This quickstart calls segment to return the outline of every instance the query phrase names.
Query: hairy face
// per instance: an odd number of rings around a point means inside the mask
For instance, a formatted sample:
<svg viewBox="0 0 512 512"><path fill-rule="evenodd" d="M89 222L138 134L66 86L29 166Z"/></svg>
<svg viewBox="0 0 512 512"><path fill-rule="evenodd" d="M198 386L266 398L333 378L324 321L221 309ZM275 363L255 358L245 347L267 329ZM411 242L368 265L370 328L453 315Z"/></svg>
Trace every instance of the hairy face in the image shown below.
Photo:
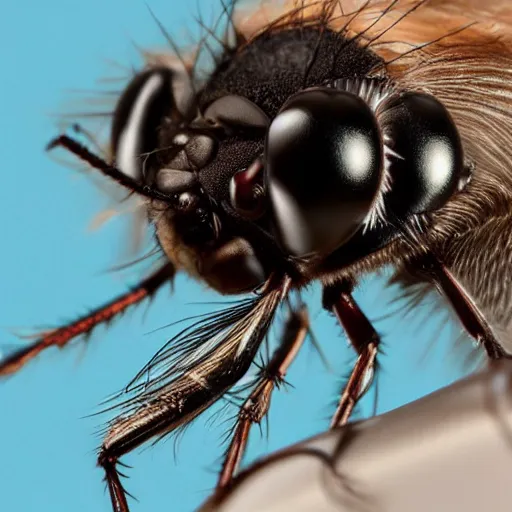
<svg viewBox="0 0 512 512"><path fill-rule="evenodd" d="M310 20L293 18L276 27L270 27L220 53L217 66L203 84L196 84L189 72L162 66L149 67L133 79L117 104L111 143L119 166L171 198L170 204L152 203L150 210L162 246L172 262L225 294L255 289L273 272L288 272L298 285L319 276L338 276L363 266L376 266L376 257L382 264L403 253L405 245L395 242L410 224L428 225L431 213L444 206L468 181L470 167L465 163L457 127L443 105L432 96L405 90L388 76L385 62L360 36L332 27L332 6Z"/></svg>
<svg viewBox="0 0 512 512"><path fill-rule="evenodd" d="M256 289L273 272L290 274L297 286L319 277L327 284L392 264L399 268L425 250L435 251L489 308L507 301L496 285L502 269L497 267L492 283L475 273L467 256L486 245L485 233L477 234L487 219L508 214L512 175L505 166L512 151L506 141L509 123L505 94L496 95L486 84L495 79L505 93L510 87L510 56L504 39L493 38L483 23L474 26L455 4L403 0L390 2L342 2L302 3L270 24L256 15L234 25L234 44L226 44L216 56L216 66L200 81L193 72L196 67L156 56L150 58L147 67L132 80L118 102L113 124L112 149L119 168L173 199L148 205L162 248L174 264L223 293L236 293ZM491 18L491 11L481 10L482 19ZM500 226L492 226L495 233L503 231Z"/></svg>
<svg viewBox="0 0 512 512"><path fill-rule="evenodd" d="M389 264L408 301L400 312L415 308L435 286L474 342L494 361L512 355L512 172L511 117L512 79L512 9L508 0L302 0L272 3L268 17L263 6L239 20L233 10L237 0L228 0L222 19L228 22L227 34L216 39L219 50L209 48L220 25L206 29L191 59L171 43L173 55L145 53L146 63L116 95L108 158L93 153L77 139L61 133L47 148L63 147L138 197L155 228L159 246L165 256L159 267L129 290L67 324L45 333L0 361L0 376L14 373L48 347L62 347L152 296L183 270L223 294L247 294L206 316L195 318L166 343L106 407L118 415L107 424L97 463L104 469L114 511L129 512L126 493L117 468L125 454L149 440L177 432L229 392L229 404L238 406L213 502L230 494L253 424L260 424L267 415L273 391L285 384L286 373L307 338L311 326L300 288L316 279L322 288L322 307L335 316L357 355L331 420L331 429L346 424L364 393L377 383L382 338L353 296L362 275ZM280 322L284 329L272 354L267 342ZM203 70L204 51L210 51L215 65Z"/></svg>

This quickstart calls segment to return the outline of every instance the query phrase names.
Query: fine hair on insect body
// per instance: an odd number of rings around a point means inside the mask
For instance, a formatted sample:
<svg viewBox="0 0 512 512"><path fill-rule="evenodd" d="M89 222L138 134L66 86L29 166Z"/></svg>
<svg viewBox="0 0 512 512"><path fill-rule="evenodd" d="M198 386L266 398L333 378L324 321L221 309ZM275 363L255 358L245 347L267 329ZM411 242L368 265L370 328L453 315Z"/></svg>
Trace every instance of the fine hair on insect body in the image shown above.
<svg viewBox="0 0 512 512"><path fill-rule="evenodd" d="M273 391L285 382L286 373L310 332L310 321L300 291L315 281L323 286L323 307L338 319L357 356L332 417L331 429L347 424L358 401L371 385L379 359L380 336L352 295L363 276L389 265L395 269L393 280L417 302L435 288L451 307L461 324L491 360L507 357L512 348L510 333L512 238L512 159L510 101L512 90L511 9L502 1L491 1L484 7L472 0L303 1L268 8L268 19L262 7L227 3L214 26L203 25L203 35L190 55L176 45L160 20L155 21L169 43L169 54L145 52L146 63L127 83L112 113L108 154L97 154L86 131L77 125L78 135L61 134L49 143L49 151L62 147L142 201L164 263L128 292L55 330L0 361L0 375L13 374L47 347L64 345L148 298L182 271L223 295L244 295L224 309L198 319L170 339L106 407L117 414L107 425L97 461L104 470L114 511L127 512L130 505L118 471L123 456L148 441L157 440L181 428L227 394L242 379L263 349L270 329L284 308L286 315L279 344L244 390L246 394L234 423L218 479L216 495L227 493L243 458L251 427L266 418ZM202 73L202 57L210 51L215 61L214 69Z"/></svg>

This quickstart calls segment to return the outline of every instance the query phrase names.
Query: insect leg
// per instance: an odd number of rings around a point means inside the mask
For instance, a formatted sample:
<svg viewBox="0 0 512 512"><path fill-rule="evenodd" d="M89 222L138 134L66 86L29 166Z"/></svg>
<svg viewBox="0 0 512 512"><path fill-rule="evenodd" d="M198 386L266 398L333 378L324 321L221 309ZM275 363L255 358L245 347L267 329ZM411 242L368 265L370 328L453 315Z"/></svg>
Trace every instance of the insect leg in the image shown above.
<svg viewBox="0 0 512 512"><path fill-rule="evenodd" d="M341 395L337 409L331 421L330 427L334 428L346 424L357 402L366 390L371 380L380 340L378 335L374 328L352 297L353 282L345 281L334 286L324 288L323 301L324 307L335 314L338 320L342 325L353 347L357 351L358 357Z"/></svg>
<svg viewBox="0 0 512 512"><path fill-rule="evenodd" d="M174 270L171 264L166 264L141 282L126 293L93 310L88 314L79 318L71 323L60 327L41 337L31 344L15 352L11 355L0 361L0 376L4 376L15 372L45 349L52 346L63 347L70 341L78 336L90 333L97 325L107 322L123 312L129 307L138 303L155 293L162 284L172 279Z"/></svg>
<svg viewBox="0 0 512 512"><path fill-rule="evenodd" d="M441 263L432 253L425 253L410 264L415 273L419 272L427 277L449 301L467 332L471 336L486 350L489 359L494 360L507 357L507 354L494 334L489 324L480 310L464 288L446 266Z"/></svg>
<svg viewBox="0 0 512 512"><path fill-rule="evenodd" d="M255 423L259 424L268 412L272 393L275 387L279 387L283 381L289 367L298 353L306 337L309 327L309 321L306 306L302 306L299 310L292 311L286 323L281 342L268 364L263 370L253 390L240 409L237 421L232 434L232 439L227 451L217 485L217 489L221 489L230 484L234 475L237 471L245 451L251 426Z"/></svg>
<svg viewBox="0 0 512 512"><path fill-rule="evenodd" d="M125 414L112 421L99 453L97 464L104 468L114 512L129 512L126 493L121 483L117 469L119 458L155 436L163 437L178 428L187 424L221 397L247 372L272 322L276 309L286 296L290 286L290 278L285 278L275 289L265 291L254 303L246 314L226 329L212 336L219 341L214 348L201 356L171 381L166 383L159 380L155 390L149 383L141 388L142 392L124 403Z"/></svg>

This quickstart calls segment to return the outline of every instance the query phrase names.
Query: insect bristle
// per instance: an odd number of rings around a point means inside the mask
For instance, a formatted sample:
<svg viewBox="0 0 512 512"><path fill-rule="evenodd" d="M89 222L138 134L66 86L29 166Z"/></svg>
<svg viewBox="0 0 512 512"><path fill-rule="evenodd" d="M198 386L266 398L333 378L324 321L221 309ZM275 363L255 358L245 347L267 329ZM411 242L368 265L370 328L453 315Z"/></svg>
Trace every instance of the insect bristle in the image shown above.
<svg viewBox="0 0 512 512"><path fill-rule="evenodd" d="M258 6L234 0L219 0L219 11L209 20L200 11L195 17L196 35L188 37L167 27L164 12L147 12L164 48L135 47L139 63L133 66L121 64L101 87L109 86L82 110L60 117L67 132L53 139L47 149L66 148L78 158L82 169L112 195L117 204L94 221L97 228L118 213L134 213L133 251L138 254L149 233L155 249L114 269L121 270L159 259L160 267L122 294L56 330L42 333L29 345L0 358L0 376L12 374L47 347L63 347L75 338L85 338L135 305L148 302L161 287L173 285L176 273L186 274L216 292L238 296L206 314L162 326L178 329L121 390L103 402L100 414L109 414L97 460L104 470L115 512L128 512L128 493L121 482L120 459L137 447L173 438L175 453L179 439L198 416L218 404L206 426L221 424L225 448L216 488L217 497L229 492L241 465L251 431L268 432L268 414L274 390L300 387L286 373L309 335L322 356L302 300L305 287L317 283L322 289L322 306L337 322L355 356L337 384L340 390L330 427L344 427L350 418L366 416L368 407L359 400L373 397L373 415L387 407L382 398L385 350L399 344L403 332L390 336L381 321L391 318L413 331L413 338L430 336L427 351L432 351L450 337L450 370L466 370L477 358L506 359L512 350L510 269L512 264L512 158L510 105L512 96L512 10L505 0L482 3L475 0L328 0L264 1ZM379 271L394 297L381 317L375 314L383 299L369 307L354 294L365 276ZM415 339L411 343L423 372L427 362ZM301 378L309 389L315 375Z"/></svg>
<svg viewBox="0 0 512 512"><path fill-rule="evenodd" d="M182 330L168 342L121 392L113 397L113 403L107 410L118 409L125 415L150 405L155 402L170 403L174 400L184 400L192 389L211 391L212 397L219 398L226 390L222 387L217 391L214 382L208 382L214 375L218 381L239 366L248 368L259 348L267 332L273 317L289 285L285 284L275 290L256 298L242 300L239 304L208 315ZM110 425L117 426L121 420L116 418Z"/></svg>

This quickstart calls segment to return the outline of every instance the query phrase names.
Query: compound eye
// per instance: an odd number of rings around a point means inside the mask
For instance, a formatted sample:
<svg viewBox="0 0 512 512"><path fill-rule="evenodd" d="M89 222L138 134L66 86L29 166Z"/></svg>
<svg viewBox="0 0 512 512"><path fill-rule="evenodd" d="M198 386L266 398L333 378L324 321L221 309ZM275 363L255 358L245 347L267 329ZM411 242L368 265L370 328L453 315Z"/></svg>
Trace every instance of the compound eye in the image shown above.
<svg viewBox="0 0 512 512"><path fill-rule="evenodd" d="M119 99L114 114L111 137L111 144L117 167L131 177L137 179L142 177L143 155L149 153L158 147L159 137L159 130L164 120L168 119L172 122L179 123L187 116L192 108L191 102L192 96L190 82L185 72L181 73L167 68L155 68L139 74L133 79Z"/></svg>
<svg viewBox="0 0 512 512"><path fill-rule="evenodd" d="M439 209L458 191L462 189L468 180L468 173L464 166L463 152L460 137L455 124L447 110L436 98L427 94L411 92L402 94L385 106L381 121L386 135L385 143L394 153L390 158L391 191L386 195L386 202L393 211L400 216L423 213Z"/></svg>
<svg viewBox="0 0 512 512"><path fill-rule="evenodd" d="M301 256L313 253L325 256L347 241L358 231L371 210L380 184L383 160L380 133L375 117L367 104L357 96L346 92L317 88L298 93L287 102L270 126L266 142L266 183L271 205L277 241L290 255Z"/></svg>

